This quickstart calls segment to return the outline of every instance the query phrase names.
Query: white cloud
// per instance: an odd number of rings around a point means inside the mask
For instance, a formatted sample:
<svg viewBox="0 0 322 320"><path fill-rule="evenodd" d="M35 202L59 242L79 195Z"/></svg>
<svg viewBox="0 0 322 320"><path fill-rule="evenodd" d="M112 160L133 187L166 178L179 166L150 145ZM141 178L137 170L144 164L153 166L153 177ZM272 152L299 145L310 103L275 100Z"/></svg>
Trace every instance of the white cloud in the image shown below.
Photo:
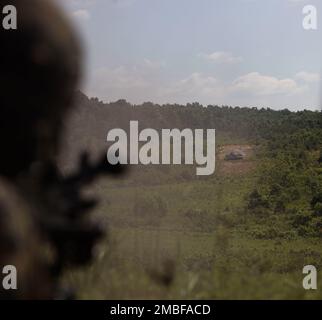
<svg viewBox="0 0 322 320"><path fill-rule="evenodd" d="M320 75L317 73L311 73L304 71L300 71L302 72L298 72L295 76L296 79L309 83L316 83L320 81Z"/></svg>
<svg viewBox="0 0 322 320"><path fill-rule="evenodd" d="M89 20L90 18L90 14L88 10L84 9L81 9L74 11L73 14L74 17L81 20Z"/></svg>
<svg viewBox="0 0 322 320"><path fill-rule="evenodd" d="M144 66L150 69L154 69L155 70L160 69L166 66L166 63L163 61L153 61L149 59L145 58L147 59L144 59Z"/></svg>
<svg viewBox="0 0 322 320"><path fill-rule="evenodd" d="M294 95L303 92L306 88L305 86L301 86L294 80L290 78L280 79L270 76L262 75L257 72L252 72L237 78L229 83L224 83L216 78L199 73L194 73L182 80L173 83L165 92L176 94L191 96L196 95L193 100L197 100L198 96L201 100L205 100L205 98L228 97L232 94L240 93L244 95L255 96L287 95Z"/></svg>
<svg viewBox="0 0 322 320"><path fill-rule="evenodd" d="M100 68L95 71L91 78L90 91L91 95L97 96L101 98L107 97L109 101L124 98L132 102L143 102L159 95L157 93L160 87L160 81L159 77L162 70L167 64L163 61L156 61L145 58L141 64L130 66L121 66L114 68Z"/></svg>
<svg viewBox="0 0 322 320"><path fill-rule="evenodd" d="M163 103L167 102L178 103L199 102L203 104L211 103L209 101L217 101L223 97L225 93L225 87L219 80L214 77L205 75L201 73L195 72L183 79L168 83L163 86L159 88L158 93L157 99Z"/></svg>
<svg viewBox="0 0 322 320"><path fill-rule="evenodd" d="M100 68L96 70L91 74L87 88L86 93L93 97L97 97L106 101L115 101L119 99L125 99L133 103L140 103L151 99L156 96L155 89L157 85L152 83L151 77L144 67L140 66L127 67L125 66L121 66L114 68Z"/></svg>
<svg viewBox="0 0 322 320"><path fill-rule="evenodd" d="M232 105L265 107L269 107L279 109L284 108L288 108L293 111L305 108L313 110L317 108L318 98L318 93L315 89L311 90L306 84L302 84L291 78L284 78L280 79L276 77L261 74L257 72L253 72L239 77L229 82L224 82L219 79L200 73L194 73L184 79L168 85L158 92L161 94L156 98L158 103L170 102L183 103L196 101L206 105L210 104L227 105Z"/></svg>
<svg viewBox="0 0 322 320"><path fill-rule="evenodd" d="M204 94L209 93L213 94L220 87L219 82L216 78L199 73L196 72L181 80L175 82L169 85L170 86L163 91L166 93L171 94L175 94L186 95L190 97L194 95L199 96Z"/></svg>
<svg viewBox="0 0 322 320"><path fill-rule="evenodd" d="M271 76L262 75L257 72L253 72L242 76L233 81L231 89L235 91L245 92L249 94L260 96L277 95L291 95L296 94L304 90L305 88L298 85L294 79L289 78L279 79L275 77Z"/></svg>
<svg viewBox="0 0 322 320"><path fill-rule="evenodd" d="M145 59L142 63L135 66L122 66L115 68L101 68L95 72L89 89L87 93L92 96L96 96L106 101L114 101L120 99L125 99L133 103L141 103L145 101L151 101L157 103L179 103L183 104L196 101L206 105L210 104L254 106L265 107L299 109L304 107L311 108L316 107L318 93L316 89L309 86L317 76L303 71L298 73L293 77L287 77L281 78L269 75L264 75L258 72L253 72L245 74L229 81L224 81L216 77L199 72L195 72L183 78L175 80L164 79L161 75L166 63Z"/></svg>
<svg viewBox="0 0 322 320"><path fill-rule="evenodd" d="M198 55L203 58L216 63L220 63L229 64L238 63L243 61L242 57L238 56L234 56L233 53L224 51L217 51L210 54L208 54L202 53Z"/></svg>
<svg viewBox="0 0 322 320"><path fill-rule="evenodd" d="M95 78L97 86L101 86L110 89L122 89L126 90L132 88L148 87L148 83L140 74L137 70L137 67L129 68L124 67L126 66L121 66L114 69L110 69L102 68L96 71Z"/></svg>

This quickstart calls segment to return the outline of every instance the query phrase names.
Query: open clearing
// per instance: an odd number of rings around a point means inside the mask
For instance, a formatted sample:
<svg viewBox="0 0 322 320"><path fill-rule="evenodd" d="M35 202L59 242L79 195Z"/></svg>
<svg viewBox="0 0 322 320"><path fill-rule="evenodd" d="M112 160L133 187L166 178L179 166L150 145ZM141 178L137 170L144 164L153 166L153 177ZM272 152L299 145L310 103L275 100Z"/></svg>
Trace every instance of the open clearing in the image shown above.
<svg viewBox="0 0 322 320"><path fill-rule="evenodd" d="M219 153L218 153L216 169L219 174L228 175L240 175L248 173L253 170L256 166L255 151L255 146L249 145L240 145L237 144L233 145L226 145L219 147ZM225 156L230 153L235 151L238 151L245 155L244 159L240 160L224 160Z"/></svg>

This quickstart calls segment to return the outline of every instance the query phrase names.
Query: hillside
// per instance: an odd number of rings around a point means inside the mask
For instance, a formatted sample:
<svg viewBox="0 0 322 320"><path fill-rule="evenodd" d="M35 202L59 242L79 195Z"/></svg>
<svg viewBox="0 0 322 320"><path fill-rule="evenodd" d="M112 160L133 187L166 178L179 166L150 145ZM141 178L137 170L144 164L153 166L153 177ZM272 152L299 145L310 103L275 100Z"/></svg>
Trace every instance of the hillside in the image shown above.
<svg viewBox="0 0 322 320"><path fill-rule="evenodd" d="M113 128L128 130L129 120L138 120L141 128L154 128L158 130L165 128L215 128L217 132L217 161L215 174L207 177L196 177L193 166L131 166L126 175L116 180L103 180L91 189L89 193L99 193L102 201L96 217L109 229L109 238L99 248L99 261L86 272L82 271L68 275L69 280L77 285L82 297L111 298L211 298L217 299L250 298L285 298L289 299L312 298L321 299L321 292L309 293L302 289L302 267L311 263L322 270L321 250L322 224L322 113L305 111L294 113L287 110L277 111L266 109L210 106L204 107L196 103L184 106L174 105L154 105L150 103L134 106L122 100L114 103L106 104L78 93L77 108L66 125L68 130L68 137L61 161L63 168L67 170L75 165L78 151L86 149L96 155L107 150L106 133ZM246 157L236 161L225 161L225 155L235 149L242 150Z"/></svg>

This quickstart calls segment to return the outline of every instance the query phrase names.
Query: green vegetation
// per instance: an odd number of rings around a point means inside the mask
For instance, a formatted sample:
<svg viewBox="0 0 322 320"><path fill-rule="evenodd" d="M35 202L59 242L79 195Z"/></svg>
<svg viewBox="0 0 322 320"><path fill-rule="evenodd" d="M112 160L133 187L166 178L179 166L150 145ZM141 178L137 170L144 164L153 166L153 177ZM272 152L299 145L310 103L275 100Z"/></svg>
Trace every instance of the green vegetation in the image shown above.
<svg viewBox="0 0 322 320"><path fill-rule="evenodd" d="M244 299L322 299L322 282L316 292L306 291L302 288L303 265L312 264L322 273L322 113L305 111L292 113L287 110L279 111L211 106L205 107L195 104L184 106L171 105L161 106L148 103L140 106L133 106L124 101L106 105L94 99L90 100L80 94L78 113L72 117L69 145L75 150L87 148L93 151L106 150L105 135L110 128L119 127L127 129L130 120L139 120L141 127L162 128L217 128L217 168L214 175L207 177L197 177L192 166L135 166L120 180L101 181L90 192L99 194L102 200L97 216L109 230L109 236L98 249L98 261L88 269L68 275L68 279L77 285L81 298L109 299L113 298ZM223 153L227 144L247 146L248 153L243 160L225 162ZM63 160L65 167L69 168L73 158L73 154L65 154Z"/></svg>

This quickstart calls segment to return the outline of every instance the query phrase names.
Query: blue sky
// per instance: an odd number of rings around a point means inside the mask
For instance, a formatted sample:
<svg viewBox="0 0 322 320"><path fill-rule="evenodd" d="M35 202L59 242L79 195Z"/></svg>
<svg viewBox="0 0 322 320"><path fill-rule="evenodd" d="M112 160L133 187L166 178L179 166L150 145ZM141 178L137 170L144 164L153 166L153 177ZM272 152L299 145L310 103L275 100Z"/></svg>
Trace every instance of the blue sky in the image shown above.
<svg viewBox="0 0 322 320"><path fill-rule="evenodd" d="M80 32L86 48L86 71L82 89L90 96L96 96L105 101L113 101L123 98L133 103L148 101L159 103L184 103L197 101L205 105L209 104L269 107L276 109L288 108L292 110L307 109L318 109L320 102L320 73L322 69L322 2L317 0L131 0L56 0L62 3L68 14L72 17ZM318 30L304 30L302 26L303 15L302 10L306 4L315 5L318 11Z"/></svg>

